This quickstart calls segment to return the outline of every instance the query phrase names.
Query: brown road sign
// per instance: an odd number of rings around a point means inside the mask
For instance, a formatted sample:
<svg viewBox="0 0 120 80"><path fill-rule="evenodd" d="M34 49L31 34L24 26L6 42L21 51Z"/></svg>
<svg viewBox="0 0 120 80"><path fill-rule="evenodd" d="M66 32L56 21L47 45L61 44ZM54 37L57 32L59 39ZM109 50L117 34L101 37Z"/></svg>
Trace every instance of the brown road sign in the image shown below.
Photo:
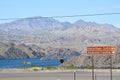
<svg viewBox="0 0 120 80"><path fill-rule="evenodd" d="M104 54L102 55L107 54L111 55L116 54L116 47L114 46L90 46L88 47L87 48L87 54L90 55L94 54L92 55L97 54Z"/></svg>

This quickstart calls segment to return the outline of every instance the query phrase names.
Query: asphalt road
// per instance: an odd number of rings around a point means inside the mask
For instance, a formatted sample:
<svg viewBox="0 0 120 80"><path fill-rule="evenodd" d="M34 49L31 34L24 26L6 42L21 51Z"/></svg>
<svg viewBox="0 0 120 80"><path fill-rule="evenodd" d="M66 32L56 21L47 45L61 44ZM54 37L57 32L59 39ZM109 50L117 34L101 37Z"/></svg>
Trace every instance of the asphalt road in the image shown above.
<svg viewBox="0 0 120 80"><path fill-rule="evenodd" d="M0 73L0 80L92 80L91 73L89 72L75 72L77 73L71 72L25 72L21 73L23 72L19 73L12 73L8 72L10 73ZM93 80L110 80L110 73L108 72L98 72L96 73L95 74L95 79ZM120 80L120 73L113 73L113 80Z"/></svg>

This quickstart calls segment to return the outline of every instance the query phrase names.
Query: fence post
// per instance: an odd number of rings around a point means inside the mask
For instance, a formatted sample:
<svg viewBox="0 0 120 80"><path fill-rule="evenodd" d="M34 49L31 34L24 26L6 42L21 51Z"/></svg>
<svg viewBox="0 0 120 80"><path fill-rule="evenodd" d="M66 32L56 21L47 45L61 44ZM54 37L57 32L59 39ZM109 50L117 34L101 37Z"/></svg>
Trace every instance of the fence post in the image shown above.
<svg viewBox="0 0 120 80"><path fill-rule="evenodd" d="M92 60L91 58L92 62L92 80L94 80L94 56L92 54Z"/></svg>
<svg viewBox="0 0 120 80"><path fill-rule="evenodd" d="M97 75L95 73L95 80L97 80Z"/></svg>
<svg viewBox="0 0 120 80"><path fill-rule="evenodd" d="M76 80L76 71L74 69L74 80Z"/></svg>

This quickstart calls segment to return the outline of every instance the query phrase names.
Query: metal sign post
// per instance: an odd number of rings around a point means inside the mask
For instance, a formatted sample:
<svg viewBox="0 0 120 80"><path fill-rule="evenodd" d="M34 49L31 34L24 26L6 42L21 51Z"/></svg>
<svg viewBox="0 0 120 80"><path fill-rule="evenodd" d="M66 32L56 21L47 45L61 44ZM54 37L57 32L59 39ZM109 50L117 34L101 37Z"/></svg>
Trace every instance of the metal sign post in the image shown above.
<svg viewBox="0 0 120 80"><path fill-rule="evenodd" d="M110 55L110 72L111 80L112 80L112 55Z"/></svg>
<svg viewBox="0 0 120 80"><path fill-rule="evenodd" d="M92 64L92 80L94 80L94 58L92 54L92 60L91 58Z"/></svg>

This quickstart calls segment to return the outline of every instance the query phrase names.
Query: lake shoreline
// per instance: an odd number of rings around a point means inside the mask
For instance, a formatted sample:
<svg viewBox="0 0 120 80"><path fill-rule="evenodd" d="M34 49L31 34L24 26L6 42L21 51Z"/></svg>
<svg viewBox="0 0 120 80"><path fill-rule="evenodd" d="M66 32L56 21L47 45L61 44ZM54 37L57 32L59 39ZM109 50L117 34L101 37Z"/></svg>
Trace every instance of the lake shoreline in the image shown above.
<svg viewBox="0 0 120 80"><path fill-rule="evenodd" d="M23 73L32 72L78 72L76 71L81 72L92 72L92 69L74 69L66 70L62 69L52 70L41 70L35 71L27 69L0 69L0 73L19 73L23 72L21 73L25 72ZM94 72L110 72L110 69L94 69ZM120 72L120 69L113 69L112 72Z"/></svg>

